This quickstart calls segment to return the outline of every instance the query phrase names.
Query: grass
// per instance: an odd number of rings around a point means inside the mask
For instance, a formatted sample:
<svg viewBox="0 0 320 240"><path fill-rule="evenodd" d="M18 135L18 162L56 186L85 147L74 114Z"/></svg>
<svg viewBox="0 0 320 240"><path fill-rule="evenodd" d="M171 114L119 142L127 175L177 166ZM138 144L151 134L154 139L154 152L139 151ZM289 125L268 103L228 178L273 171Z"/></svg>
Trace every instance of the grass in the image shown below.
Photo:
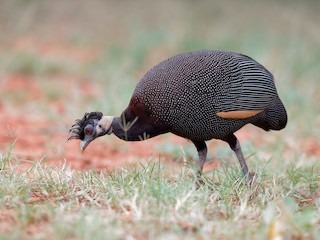
<svg viewBox="0 0 320 240"><path fill-rule="evenodd" d="M8 149L0 148L0 239L278 239L319 239L320 225L320 169L319 156L310 154L305 142L312 142L318 148L320 140L319 50L320 40L318 32L319 12L319 1L231 1L227 2L205 1L199 3L176 1L138 2L137 4L82 0L76 5L63 1L52 2L35 0L28 3L20 0L4 1L0 11L2 27L6 33L0 36L0 63L1 87L7 75L27 76L26 81L35 82L41 94L39 98L30 100L28 89L0 90L4 100L0 103L0 107L21 114L45 116L57 122L54 130L62 128L88 111L98 110L110 115L119 115L126 106L137 82L145 72L160 61L180 52L202 49L220 49L245 53L262 63L274 74L278 91L287 109L289 118L288 126L282 132L264 133L241 144L250 169L257 174L251 187L244 182L238 164L227 146L219 146L209 152L210 158L218 159L222 165L204 175L204 185L196 190L192 160L188 156L197 157L193 147L181 149L180 145L167 142L158 145L158 149L185 163L168 165L161 159L152 159L147 163L134 165L112 171L76 171L65 163L48 165L45 159L30 159L33 166L26 168L22 160L9 155L15 149L13 145ZM63 55L46 55L42 47L51 45L69 50ZM98 53L88 60L78 59L77 51L84 50L89 53L93 48ZM61 102L65 110L60 113L49 105L50 102ZM90 84L98 89L91 95L85 95L86 87L83 83ZM29 37L36 43L24 48L18 44ZM67 87L62 82L76 79Z"/></svg>
<svg viewBox="0 0 320 240"><path fill-rule="evenodd" d="M48 166L40 159L27 169L20 169L19 162L10 161L10 150L2 157L0 175L0 210L8 222L7 230L2 232L2 239L19 239L23 238L44 239L138 239L144 238L155 239L215 238L231 239L235 236L242 239L272 239L276 237L307 239L318 239L320 218L319 199L320 191L318 174L320 165L316 159L305 159L312 162L308 167L294 167L294 159L284 166L271 161L267 163L257 156L255 160L256 175L251 186L245 182L237 165L224 163L220 169L209 172L204 176L204 185L196 189L192 164L184 164L179 175L172 177L166 171L167 167L158 160L153 159L148 163L120 169L111 172L103 171L97 172L93 171L77 172L64 164ZM277 167L277 171L271 170ZM186 163L191 160L185 159Z"/></svg>

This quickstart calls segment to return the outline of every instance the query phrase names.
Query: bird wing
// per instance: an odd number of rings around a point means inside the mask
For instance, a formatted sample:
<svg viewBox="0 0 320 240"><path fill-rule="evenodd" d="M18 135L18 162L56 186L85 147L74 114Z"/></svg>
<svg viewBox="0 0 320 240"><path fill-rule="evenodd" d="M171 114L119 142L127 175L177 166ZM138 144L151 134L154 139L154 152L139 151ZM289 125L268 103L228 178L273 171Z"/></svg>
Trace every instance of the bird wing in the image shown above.
<svg viewBox="0 0 320 240"><path fill-rule="evenodd" d="M261 65L252 59L244 55L238 54L234 56L233 64L230 64L229 71L230 71L227 89L216 114L220 117L225 118L232 118L239 119L251 117L258 114L268 108L274 101L277 97L277 93L272 74Z"/></svg>

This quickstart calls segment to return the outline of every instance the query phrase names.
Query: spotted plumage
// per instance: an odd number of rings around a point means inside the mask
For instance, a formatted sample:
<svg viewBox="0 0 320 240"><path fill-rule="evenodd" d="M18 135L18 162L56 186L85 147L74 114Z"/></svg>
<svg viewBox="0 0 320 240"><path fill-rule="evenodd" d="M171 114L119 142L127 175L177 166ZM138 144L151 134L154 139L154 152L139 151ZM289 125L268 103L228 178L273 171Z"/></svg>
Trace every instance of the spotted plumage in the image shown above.
<svg viewBox="0 0 320 240"><path fill-rule="evenodd" d="M207 150L205 141L212 139L220 139L229 143L230 147L234 150L239 160L244 175L248 177L248 172L238 140L233 133L245 125L251 123L265 130L279 130L285 127L287 120L286 110L278 96L272 74L260 64L251 58L241 54L229 52L202 50L204 51L189 52L174 56L160 63L147 72L137 85L128 106L120 117L108 117L108 121L101 119L102 126L108 134L113 133L122 139L129 141L136 141L169 132L188 139L194 143L199 153L199 172L201 172L206 156ZM79 138L84 140L83 133L85 120L77 120L76 127L71 129L72 134L71 138ZM93 135L85 142L90 142L97 136ZM99 132L99 136L104 135Z"/></svg>

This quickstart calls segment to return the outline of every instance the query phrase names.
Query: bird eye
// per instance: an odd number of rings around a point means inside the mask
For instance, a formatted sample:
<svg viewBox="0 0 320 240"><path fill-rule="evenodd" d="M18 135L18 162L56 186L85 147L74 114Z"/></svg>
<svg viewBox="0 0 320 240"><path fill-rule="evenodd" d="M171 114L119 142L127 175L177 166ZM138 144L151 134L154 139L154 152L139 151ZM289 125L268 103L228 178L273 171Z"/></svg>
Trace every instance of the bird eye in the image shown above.
<svg viewBox="0 0 320 240"><path fill-rule="evenodd" d="M84 130L86 135L91 135L93 132L93 130L91 126L88 127L84 129L86 130Z"/></svg>

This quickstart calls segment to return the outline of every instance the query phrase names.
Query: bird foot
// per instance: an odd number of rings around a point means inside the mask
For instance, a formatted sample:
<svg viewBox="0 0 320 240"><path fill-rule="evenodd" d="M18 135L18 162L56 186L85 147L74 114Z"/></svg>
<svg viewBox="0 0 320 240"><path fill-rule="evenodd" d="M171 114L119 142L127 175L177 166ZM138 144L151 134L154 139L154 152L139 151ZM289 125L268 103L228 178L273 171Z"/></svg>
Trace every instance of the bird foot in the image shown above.
<svg viewBox="0 0 320 240"><path fill-rule="evenodd" d="M250 186L252 186L256 173L254 172L249 172L248 176L246 176L247 179Z"/></svg>

